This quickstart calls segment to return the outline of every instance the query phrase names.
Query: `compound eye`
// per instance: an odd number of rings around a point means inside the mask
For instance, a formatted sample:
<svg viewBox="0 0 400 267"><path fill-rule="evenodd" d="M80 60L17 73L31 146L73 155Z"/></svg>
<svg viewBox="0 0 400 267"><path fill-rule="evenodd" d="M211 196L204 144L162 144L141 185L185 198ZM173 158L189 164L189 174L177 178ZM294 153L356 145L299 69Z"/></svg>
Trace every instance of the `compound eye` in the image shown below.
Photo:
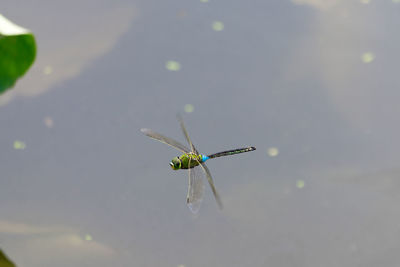
<svg viewBox="0 0 400 267"><path fill-rule="evenodd" d="M175 168L177 168L177 169L181 167L181 162L179 161L178 160L175 164Z"/></svg>

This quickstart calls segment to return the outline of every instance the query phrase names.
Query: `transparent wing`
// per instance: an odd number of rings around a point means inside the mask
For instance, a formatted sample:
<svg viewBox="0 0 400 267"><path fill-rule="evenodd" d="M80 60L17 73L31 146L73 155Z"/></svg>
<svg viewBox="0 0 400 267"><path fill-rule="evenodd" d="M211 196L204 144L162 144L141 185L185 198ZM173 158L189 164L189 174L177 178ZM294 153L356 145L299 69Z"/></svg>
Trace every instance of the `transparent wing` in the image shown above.
<svg viewBox="0 0 400 267"><path fill-rule="evenodd" d="M179 120L180 125L185 137L189 144L192 151L193 152L196 154L199 154L197 150L194 146L190 139L190 138L186 129L184 125L184 123L182 118L179 113L178 115L177 113L178 122Z"/></svg>
<svg viewBox="0 0 400 267"><path fill-rule="evenodd" d="M197 213L201 205L203 198L204 189L203 180L204 175L202 169L199 167L195 167L187 170L189 170L189 183L187 197L187 204L189 208L193 213Z"/></svg>
<svg viewBox="0 0 400 267"><path fill-rule="evenodd" d="M184 153L188 153L191 151L187 147L177 141L174 140L170 138L164 136L151 130L146 128L141 128L140 131L151 138L152 138L166 144L171 146L178 150L179 150Z"/></svg>
<svg viewBox="0 0 400 267"><path fill-rule="evenodd" d="M211 188L214 195L216 201L220 209L224 208L223 207L223 205L218 193L216 189L211 175L209 170L205 164L204 163L200 163L200 166L205 173L207 177L208 182Z"/></svg>

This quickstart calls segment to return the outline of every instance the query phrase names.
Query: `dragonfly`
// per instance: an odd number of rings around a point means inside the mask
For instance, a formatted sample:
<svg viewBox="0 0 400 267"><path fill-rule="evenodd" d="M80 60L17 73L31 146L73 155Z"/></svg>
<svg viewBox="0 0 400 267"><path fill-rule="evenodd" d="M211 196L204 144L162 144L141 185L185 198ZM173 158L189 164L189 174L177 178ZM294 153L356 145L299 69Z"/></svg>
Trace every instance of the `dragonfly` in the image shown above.
<svg viewBox="0 0 400 267"><path fill-rule="evenodd" d="M203 200L204 188L203 181L205 176L211 189L218 206L222 209L223 205L218 192L215 187L213 179L209 170L205 163L207 160L219 157L238 154L256 150L256 148L252 146L229 150L207 155L200 154L193 144L185 127L182 117L178 115L177 117L182 131L190 148L171 138L165 136L147 128L140 129L141 132L147 136L170 146L184 154L173 158L169 164L173 170L187 169L189 178L187 195L186 200L187 205L193 213L197 213Z"/></svg>

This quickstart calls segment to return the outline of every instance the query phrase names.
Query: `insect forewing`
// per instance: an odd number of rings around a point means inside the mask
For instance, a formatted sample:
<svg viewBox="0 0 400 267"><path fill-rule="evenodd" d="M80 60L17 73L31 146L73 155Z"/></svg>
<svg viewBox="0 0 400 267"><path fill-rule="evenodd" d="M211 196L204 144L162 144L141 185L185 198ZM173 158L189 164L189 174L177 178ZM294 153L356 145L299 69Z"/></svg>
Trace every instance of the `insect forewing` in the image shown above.
<svg viewBox="0 0 400 267"><path fill-rule="evenodd" d="M143 127L140 131L151 138L152 138L166 144L171 146L178 150L179 150L184 153L188 153L191 151L188 148L179 142L155 132L150 129L144 128Z"/></svg>
<svg viewBox="0 0 400 267"><path fill-rule="evenodd" d="M203 180L204 175L203 172L200 167L193 167L195 168L190 168L188 169L189 173L189 181L187 197L187 204L189 208L193 213L197 213L201 205L203 198L204 189Z"/></svg>

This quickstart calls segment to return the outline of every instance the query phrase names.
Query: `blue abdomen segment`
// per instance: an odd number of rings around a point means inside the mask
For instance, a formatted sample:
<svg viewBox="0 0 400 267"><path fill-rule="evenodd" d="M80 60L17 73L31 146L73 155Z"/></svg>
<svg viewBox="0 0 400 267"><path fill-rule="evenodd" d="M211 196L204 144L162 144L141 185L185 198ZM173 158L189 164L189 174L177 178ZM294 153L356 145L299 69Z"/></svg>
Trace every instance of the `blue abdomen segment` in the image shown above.
<svg viewBox="0 0 400 267"><path fill-rule="evenodd" d="M209 159L209 157L205 155L201 155L202 157L202 162L204 162Z"/></svg>

